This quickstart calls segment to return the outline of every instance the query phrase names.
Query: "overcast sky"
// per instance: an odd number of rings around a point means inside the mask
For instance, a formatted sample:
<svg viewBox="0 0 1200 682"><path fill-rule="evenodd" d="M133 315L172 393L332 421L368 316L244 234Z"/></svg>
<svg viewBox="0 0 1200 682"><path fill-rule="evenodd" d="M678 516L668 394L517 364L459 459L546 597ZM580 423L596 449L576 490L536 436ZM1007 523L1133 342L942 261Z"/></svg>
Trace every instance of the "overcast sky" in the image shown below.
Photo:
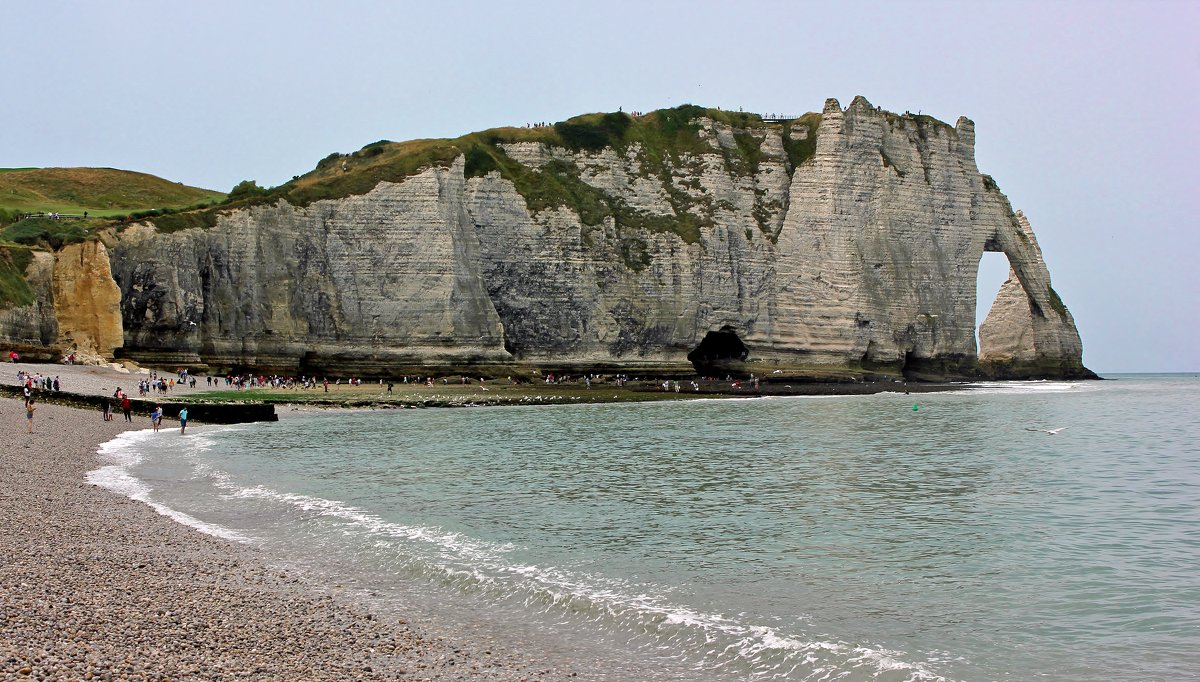
<svg viewBox="0 0 1200 682"><path fill-rule="evenodd" d="M551 122L590 111L647 110L687 103L769 112L820 111L825 97L837 97L845 107L856 94L892 111L920 111L951 123L961 114L977 122L977 163L1031 219L1057 289L1074 315L1084 340L1085 364L1098 371L1200 371L1197 341L1200 161L1200 2L701 2L428 2L104 1L4 0L0 5L3 34L0 167L105 166L143 171L184 183L226 191L243 178L274 186L308 170L330 152L350 152L378 139L449 137L500 125ZM1002 254L985 254L981 279L984 311L1007 271Z"/></svg>

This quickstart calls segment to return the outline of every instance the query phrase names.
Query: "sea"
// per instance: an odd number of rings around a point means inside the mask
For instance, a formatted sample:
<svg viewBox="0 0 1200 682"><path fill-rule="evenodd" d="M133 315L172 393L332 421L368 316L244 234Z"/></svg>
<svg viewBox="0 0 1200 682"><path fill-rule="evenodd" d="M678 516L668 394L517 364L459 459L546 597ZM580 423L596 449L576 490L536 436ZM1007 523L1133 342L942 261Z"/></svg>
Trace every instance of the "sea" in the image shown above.
<svg viewBox="0 0 1200 682"><path fill-rule="evenodd" d="M263 558L387 617L399 617L463 640L524 654L586 680L1177 680L1200 678L1200 375L1111 375L1103 381L984 382L946 393L699 400L671 402L305 413L272 423L129 432L101 446L102 465L87 478L207 533L256 547Z"/></svg>

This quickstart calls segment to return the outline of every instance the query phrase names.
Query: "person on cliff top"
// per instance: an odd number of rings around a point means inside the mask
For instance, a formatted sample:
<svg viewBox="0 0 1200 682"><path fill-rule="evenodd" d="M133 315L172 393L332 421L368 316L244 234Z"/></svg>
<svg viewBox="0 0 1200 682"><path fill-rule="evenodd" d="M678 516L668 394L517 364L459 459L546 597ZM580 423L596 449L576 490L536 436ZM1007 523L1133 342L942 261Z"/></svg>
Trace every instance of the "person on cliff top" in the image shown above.
<svg viewBox="0 0 1200 682"><path fill-rule="evenodd" d="M180 409L179 418L181 429L181 435L185 433L186 429L188 416L188 412L186 408Z"/></svg>

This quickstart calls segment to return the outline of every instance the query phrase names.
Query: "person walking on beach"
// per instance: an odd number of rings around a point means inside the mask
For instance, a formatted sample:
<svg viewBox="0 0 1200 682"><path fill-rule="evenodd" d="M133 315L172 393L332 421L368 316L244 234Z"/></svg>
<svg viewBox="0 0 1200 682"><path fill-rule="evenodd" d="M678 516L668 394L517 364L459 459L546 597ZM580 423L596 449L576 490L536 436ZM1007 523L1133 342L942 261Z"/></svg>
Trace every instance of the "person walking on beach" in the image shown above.
<svg viewBox="0 0 1200 682"><path fill-rule="evenodd" d="M26 403L27 417L27 425L28 433L33 433L33 428L32 428L34 412L36 408L33 400L31 399Z"/></svg>
<svg viewBox="0 0 1200 682"><path fill-rule="evenodd" d="M181 426L181 435L185 433L187 422L188 416L188 412L186 408L180 409L179 418Z"/></svg>
<svg viewBox="0 0 1200 682"><path fill-rule="evenodd" d="M162 407L157 405L151 415L152 427L154 432L159 432L162 415Z"/></svg>
<svg viewBox="0 0 1200 682"><path fill-rule="evenodd" d="M123 411L126 422L132 423L131 407L131 399L127 396L122 396L121 403L121 408Z"/></svg>

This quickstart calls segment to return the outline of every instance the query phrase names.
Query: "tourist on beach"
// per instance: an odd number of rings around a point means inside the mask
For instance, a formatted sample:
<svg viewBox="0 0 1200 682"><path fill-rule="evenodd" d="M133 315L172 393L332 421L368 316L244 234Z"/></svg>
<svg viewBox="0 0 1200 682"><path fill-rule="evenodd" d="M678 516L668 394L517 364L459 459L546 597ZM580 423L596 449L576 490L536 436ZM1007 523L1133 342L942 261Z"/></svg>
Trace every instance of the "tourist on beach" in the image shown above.
<svg viewBox="0 0 1200 682"><path fill-rule="evenodd" d="M126 422L133 423L131 412L132 407L130 397L123 395L121 399L121 406Z"/></svg>
<svg viewBox="0 0 1200 682"><path fill-rule="evenodd" d="M112 421L112 401L106 398L103 405L103 421Z"/></svg>
<svg viewBox="0 0 1200 682"><path fill-rule="evenodd" d="M179 420L181 425L181 429L180 433L184 435L186 428L188 415L187 408L180 409Z"/></svg>
<svg viewBox="0 0 1200 682"><path fill-rule="evenodd" d="M36 408L33 400L32 399L27 402L26 406L27 414L27 423L28 433L33 433L33 428L32 428L34 412Z"/></svg>
<svg viewBox="0 0 1200 682"><path fill-rule="evenodd" d="M159 432L162 415L162 407L157 405L151 415L152 427L154 432Z"/></svg>

